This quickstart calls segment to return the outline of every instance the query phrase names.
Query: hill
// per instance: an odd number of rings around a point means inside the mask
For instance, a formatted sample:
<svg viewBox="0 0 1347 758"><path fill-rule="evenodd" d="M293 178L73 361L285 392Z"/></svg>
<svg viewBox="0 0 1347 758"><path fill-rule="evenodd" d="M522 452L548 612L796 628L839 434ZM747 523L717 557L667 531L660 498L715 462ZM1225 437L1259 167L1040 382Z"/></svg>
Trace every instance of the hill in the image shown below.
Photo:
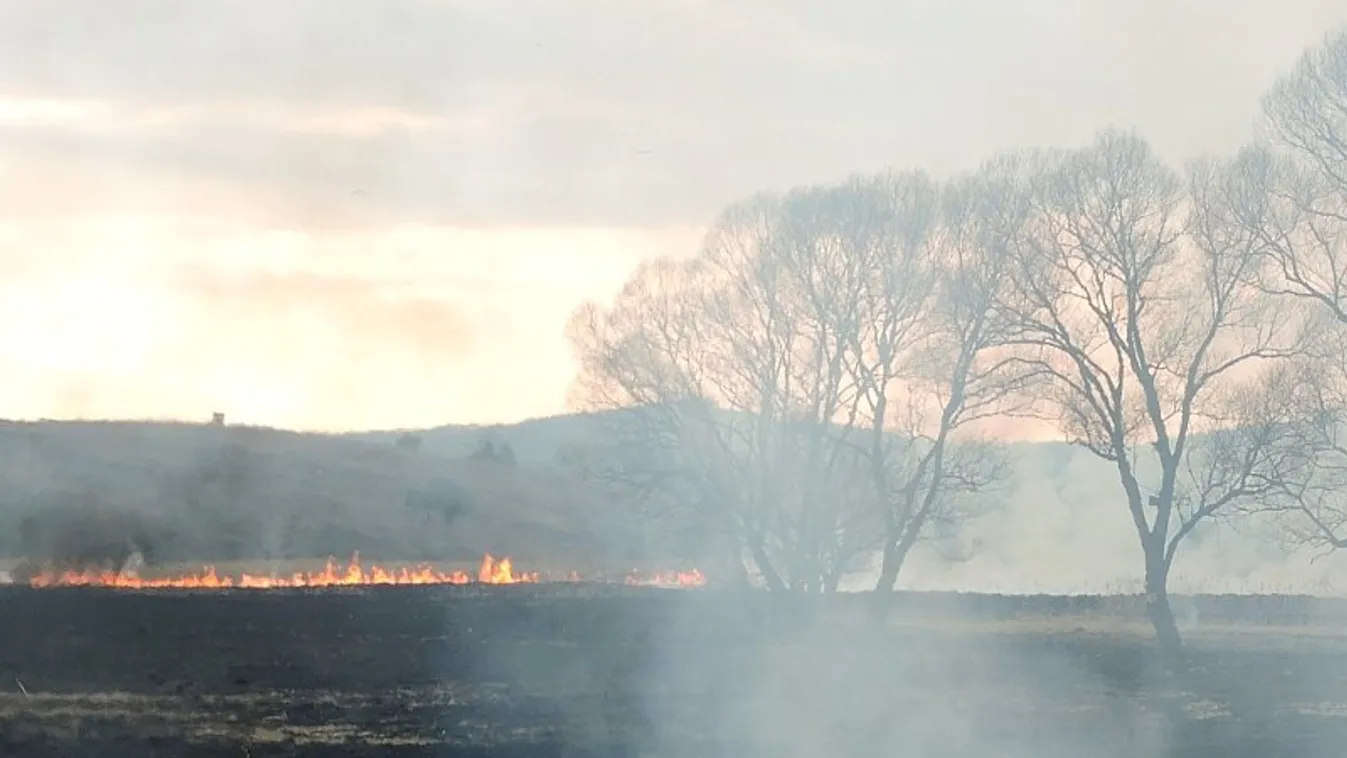
<svg viewBox="0 0 1347 758"><path fill-rule="evenodd" d="M31 556L115 550L133 537L151 560L231 560L346 555L355 550L374 560L474 560L486 552L527 557L534 563L560 563L577 569L667 558L654 536L606 493L547 466L522 462L515 466L355 439L260 428L133 422L0 423L0 553Z"/></svg>
<svg viewBox="0 0 1347 758"><path fill-rule="evenodd" d="M709 565L709 557L639 518L634 507L558 464L568 451L590 446L604 434L606 417L582 413L497 426L460 426L324 435L245 427L135 422L0 423L0 553L11 556L116 551L134 536L153 560L227 560L343 556L357 549L373 560L476 560L484 552L515 556L521 563L553 569L620 570L647 562L665 568ZM1005 592L1131 592L1140 586L1137 543L1110 465L1068 444L1045 442L1010 444L1015 470L1000 492L1001 507L968 527L959 551L918 550L905 568L899 584L913 588ZM1184 549L1175 565L1175 591L1347 593L1336 581L1347 561L1338 555L1311 563L1312 556L1285 553L1268 523L1247 523L1238 528L1210 528ZM516 464L474 459L473 452L485 441L512 449ZM421 440L415 450L396 444L409 431ZM873 579L862 571L850 585L864 588Z"/></svg>
<svg viewBox="0 0 1347 758"><path fill-rule="evenodd" d="M570 446L585 446L604 433L605 425L613 412L599 413L581 413L531 419L512 424L482 425L447 425L425 429L376 430L349 433L341 436L347 439L386 445L409 433L421 438L421 449L437 455L459 458L471 455L484 440L509 445L520 462L538 465L550 465L555 463L559 453Z"/></svg>

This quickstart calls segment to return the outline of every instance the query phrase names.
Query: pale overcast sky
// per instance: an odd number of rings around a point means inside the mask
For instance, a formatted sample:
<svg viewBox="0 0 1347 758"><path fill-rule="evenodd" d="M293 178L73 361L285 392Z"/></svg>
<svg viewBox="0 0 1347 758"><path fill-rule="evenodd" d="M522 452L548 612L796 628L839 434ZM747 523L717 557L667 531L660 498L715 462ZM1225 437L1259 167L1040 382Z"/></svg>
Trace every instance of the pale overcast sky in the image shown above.
<svg viewBox="0 0 1347 758"><path fill-rule="evenodd" d="M561 333L567 314L585 298L610 295L642 257L693 252L702 228L723 205L758 190L840 178L853 171L915 166L942 173L971 167L993 151L1021 146L1081 144L1105 126L1137 127L1171 160L1233 149L1250 135L1259 96L1300 54L1347 20L1342 0L1133 0L1127 3L1080 0L481 0L448 3L429 0L8 0L0 5L0 290L0 417L204 417L218 409L237 421L310 429L341 429L503 421L560 412L573 368Z"/></svg>

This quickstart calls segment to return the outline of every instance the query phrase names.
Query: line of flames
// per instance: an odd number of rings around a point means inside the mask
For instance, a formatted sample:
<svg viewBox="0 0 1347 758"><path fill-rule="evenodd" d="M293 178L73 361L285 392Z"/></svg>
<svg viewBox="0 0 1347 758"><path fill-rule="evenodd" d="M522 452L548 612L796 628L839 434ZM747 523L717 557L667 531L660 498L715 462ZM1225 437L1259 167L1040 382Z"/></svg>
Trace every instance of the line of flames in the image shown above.
<svg viewBox="0 0 1347 758"><path fill-rule="evenodd" d="M529 584L556 580L543 580L539 572L516 571L510 558L496 558L489 554L485 555L475 576L461 570L442 572L427 564L407 568L385 569L378 566L362 568L358 551L344 567L331 557L322 570L314 572L297 572L287 575L263 575L243 573L236 578L230 575L221 575L214 566L205 566L198 573L165 577L146 577L112 571L42 572L29 579L29 585L36 588L57 587L99 587L133 589L240 589L311 588L372 585ZM706 580L699 570L688 571L645 574L633 571L624 577L623 583L630 585L655 586L702 586ZM584 582L578 573L571 572L563 582Z"/></svg>

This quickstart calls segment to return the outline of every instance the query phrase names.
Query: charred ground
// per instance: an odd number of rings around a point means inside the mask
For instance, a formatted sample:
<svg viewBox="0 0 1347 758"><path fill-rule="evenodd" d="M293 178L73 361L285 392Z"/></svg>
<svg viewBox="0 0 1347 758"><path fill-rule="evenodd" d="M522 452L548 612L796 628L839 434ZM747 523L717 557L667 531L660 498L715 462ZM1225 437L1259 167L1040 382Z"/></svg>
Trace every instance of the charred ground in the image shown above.
<svg viewBox="0 0 1347 758"><path fill-rule="evenodd" d="M1125 603L908 594L883 629L869 622L862 596L834 598L816 607L783 604L769 596L593 587L517 586L500 588L418 587L309 592L128 592L11 588L0 594L0 754L34 756L696 756L987 756L1333 756L1347 743L1347 664L1343 606L1303 600L1247 601L1208 599L1203 630L1192 633L1192 672L1174 679L1154 664L1145 634L1131 632Z"/></svg>

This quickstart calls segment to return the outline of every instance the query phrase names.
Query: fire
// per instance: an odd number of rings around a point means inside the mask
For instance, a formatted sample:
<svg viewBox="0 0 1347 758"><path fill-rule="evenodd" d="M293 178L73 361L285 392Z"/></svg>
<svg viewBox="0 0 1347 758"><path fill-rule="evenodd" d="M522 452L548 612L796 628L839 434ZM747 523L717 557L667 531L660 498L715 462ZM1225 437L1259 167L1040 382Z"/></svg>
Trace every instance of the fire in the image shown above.
<svg viewBox="0 0 1347 758"><path fill-rule="evenodd" d="M214 566L205 566L199 573L157 578L146 578L112 571L44 572L30 578L29 585L35 587L72 586L90 586L133 589L180 588L185 589L228 589L313 588L343 586L390 585L468 584L474 582L486 584L536 583L539 579L537 572L516 572L509 557L497 559L489 554L485 555L475 578L462 570L442 572L427 564L408 568L386 569L377 566L362 568L358 551L346 566L340 566L334 558L329 558L324 569L314 572L297 572L287 575L264 575L241 573L237 578L220 574Z"/></svg>
<svg viewBox="0 0 1347 758"><path fill-rule="evenodd" d="M233 589L311 588L379 585L508 584L537 583L545 581L537 571L517 571L509 557L498 558L485 554L475 576L461 570L441 571L428 564L392 569L375 566L363 568L357 551L344 567L331 557L321 571L297 572L288 575L222 574L213 566L205 566L197 573L163 577L141 577L133 573L95 570L39 573L28 580L29 585L36 588L55 587L98 587L128 589ZM667 572L651 574L629 573L624 584L643 586L700 586L706 583L705 577L697 570L682 572ZM584 581L577 572L570 572L563 581L572 582Z"/></svg>
<svg viewBox="0 0 1347 758"><path fill-rule="evenodd" d="M511 559L506 557L497 561L489 554L485 554L477 577L480 583L491 584L535 583L539 581L537 572L532 572L517 574L513 571Z"/></svg>

